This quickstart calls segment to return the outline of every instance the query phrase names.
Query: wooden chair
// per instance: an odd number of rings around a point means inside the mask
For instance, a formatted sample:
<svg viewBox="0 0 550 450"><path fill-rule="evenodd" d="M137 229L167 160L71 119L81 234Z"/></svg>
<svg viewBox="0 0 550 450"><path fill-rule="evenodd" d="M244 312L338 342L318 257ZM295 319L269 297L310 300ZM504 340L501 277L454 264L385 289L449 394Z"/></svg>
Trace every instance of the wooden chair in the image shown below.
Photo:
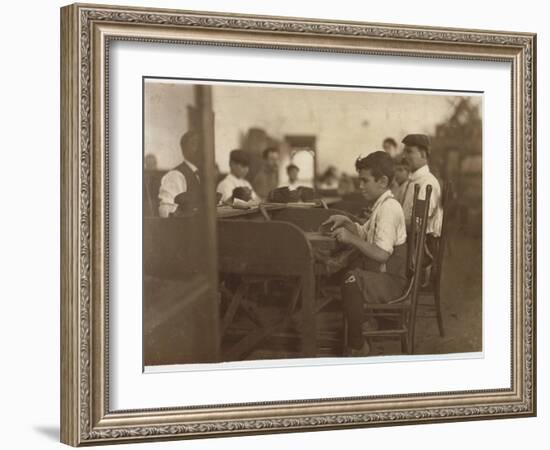
<svg viewBox="0 0 550 450"><path fill-rule="evenodd" d="M380 337L400 337L402 351L410 354L414 353L414 341L418 302L422 271L422 264L424 256L424 249L429 208L429 201L432 190L431 184L427 186L425 200L418 200L419 185L415 185L411 230L408 237L408 262L410 274L407 288L401 296L386 303L365 303L365 311L368 317L377 318L391 319L392 328L373 330L366 330L362 332L365 338Z"/></svg>
<svg viewBox="0 0 550 450"><path fill-rule="evenodd" d="M429 311L419 317L435 317L437 320L439 333L442 338L445 335L441 308L441 279L444 255L447 248L447 242L451 213L453 205L454 191L452 182L448 181L444 186L442 203L443 213L443 217L440 236L437 240L437 247L433 259L431 273L426 285L422 285L419 295L422 297L432 297L434 302L428 303L420 302L419 305Z"/></svg>
<svg viewBox="0 0 550 450"><path fill-rule="evenodd" d="M243 359L268 337L287 326L292 320L298 319L300 322L302 357L314 357L316 352L315 299L314 261L311 247L304 233L296 226L288 222L271 221L259 222L243 220L218 220L218 254L219 271L223 274L235 274L239 285L231 292L225 292L230 299L222 319L222 333L227 332L238 310L247 311L256 327L224 353L224 360L236 360ZM267 321L250 311L247 299L252 286L256 283L263 283L267 280L284 280L292 283L293 287L282 316ZM300 309L298 303L301 298Z"/></svg>

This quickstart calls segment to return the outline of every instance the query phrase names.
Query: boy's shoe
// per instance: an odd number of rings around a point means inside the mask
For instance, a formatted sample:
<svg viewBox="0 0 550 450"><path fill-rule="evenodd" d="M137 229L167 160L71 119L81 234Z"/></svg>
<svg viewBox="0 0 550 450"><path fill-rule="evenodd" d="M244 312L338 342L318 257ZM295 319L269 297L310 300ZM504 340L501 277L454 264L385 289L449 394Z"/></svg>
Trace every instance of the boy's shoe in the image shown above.
<svg viewBox="0 0 550 450"><path fill-rule="evenodd" d="M362 331L365 332L371 331L375 331L379 329L379 324L377 319L373 317L369 317L363 322L362 327Z"/></svg>
<svg viewBox="0 0 550 450"><path fill-rule="evenodd" d="M370 352L370 347L369 343L365 340L363 345L362 348L358 349L348 348L346 352L346 356L351 357L364 357L369 356Z"/></svg>

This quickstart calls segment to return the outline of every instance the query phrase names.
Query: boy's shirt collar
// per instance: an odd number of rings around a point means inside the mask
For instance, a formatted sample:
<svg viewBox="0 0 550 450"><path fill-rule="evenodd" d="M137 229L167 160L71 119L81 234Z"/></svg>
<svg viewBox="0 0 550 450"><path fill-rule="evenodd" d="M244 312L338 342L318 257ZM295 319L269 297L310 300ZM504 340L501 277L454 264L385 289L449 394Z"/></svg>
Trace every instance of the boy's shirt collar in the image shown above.
<svg viewBox="0 0 550 450"><path fill-rule="evenodd" d="M235 175L232 173L230 171L228 175L227 175L230 179L238 181L245 179L243 178L239 178Z"/></svg>
<svg viewBox="0 0 550 450"><path fill-rule="evenodd" d="M373 205L371 209L373 212L378 208L378 206L388 198L394 198L394 197L390 189L388 189L380 195Z"/></svg>

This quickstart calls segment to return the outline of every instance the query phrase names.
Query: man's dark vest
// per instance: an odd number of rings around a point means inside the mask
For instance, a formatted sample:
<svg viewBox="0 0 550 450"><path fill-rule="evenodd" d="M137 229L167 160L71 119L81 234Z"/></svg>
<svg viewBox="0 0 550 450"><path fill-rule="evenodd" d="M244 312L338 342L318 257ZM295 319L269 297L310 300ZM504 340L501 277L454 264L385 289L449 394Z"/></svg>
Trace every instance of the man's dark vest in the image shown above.
<svg viewBox="0 0 550 450"><path fill-rule="evenodd" d="M183 162L174 169L182 173L186 180L187 188L184 198L184 201L178 205L178 213L189 213L196 212L199 208L201 201L201 186L198 177L188 164Z"/></svg>

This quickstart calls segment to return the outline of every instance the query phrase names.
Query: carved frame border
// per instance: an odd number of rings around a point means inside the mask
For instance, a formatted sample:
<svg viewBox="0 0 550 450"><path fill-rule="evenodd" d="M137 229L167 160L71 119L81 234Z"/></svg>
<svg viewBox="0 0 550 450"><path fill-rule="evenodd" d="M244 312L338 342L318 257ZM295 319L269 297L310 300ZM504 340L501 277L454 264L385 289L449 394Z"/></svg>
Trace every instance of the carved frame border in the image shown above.
<svg viewBox="0 0 550 450"><path fill-rule="evenodd" d="M61 251L61 322L61 440L73 446L155 439L192 438L256 433L302 431L335 428L529 416L536 414L535 264L536 256L536 163L535 159L536 133L536 34L344 22L321 20L86 5L75 4L61 9L61 168L62 172ZM189 408L110 412L108 406L108 334L105 326L108 316L106 256L109 250L106 236L108 198L106 194L108 157L105 141L108 134L108 111L104 110L108 86L108 50L111 39L205 44L276 49L308 50L438 58L509 61L512 66L512 125L513 261L512 388L508 390L413 394L401 396L281 402Z"/></svg>

